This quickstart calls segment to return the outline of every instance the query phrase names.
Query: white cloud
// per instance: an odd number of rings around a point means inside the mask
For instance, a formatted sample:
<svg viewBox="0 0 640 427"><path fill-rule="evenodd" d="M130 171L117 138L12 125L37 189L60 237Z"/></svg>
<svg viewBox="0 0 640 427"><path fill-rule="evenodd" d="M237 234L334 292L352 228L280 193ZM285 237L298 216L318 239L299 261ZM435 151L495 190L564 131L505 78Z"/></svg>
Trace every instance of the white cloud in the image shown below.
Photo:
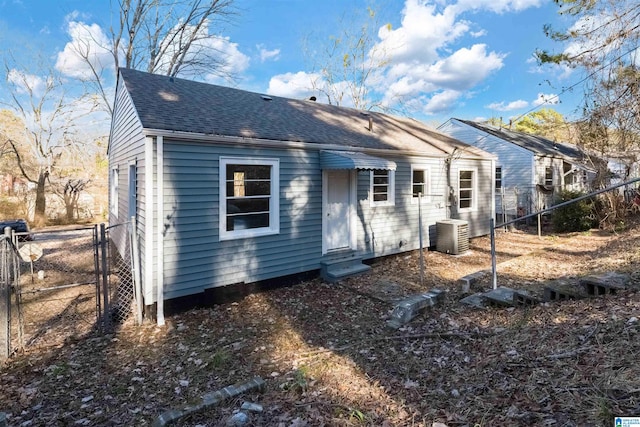
<svg viewBox="0 0 640 427"><path fill-rule="evenodd" d="M432 96L425 105L423 110L427 114L432 114L445 113L453 109L458 100L461 96L460 92L453 90L446 90Z"/></svg>
<svg viewBox="0 0 640 427"><path fill-rule="evenodd" d="M204 53L220 60L223 63L217 69L216 73L207 75L206 80L210 82L214 82L218 80L220 75L226 75L235 76L245 71L249 66L250 62L250 58L239 50L237 43L231 42L229 37L217 37L213 38L207 38L204 44L204 49L208 52Z"/></svg>
<svg viewBox="0 0 640 427"><path fill-rule="evenodd" d="M259 44L255 47L259 50L261 62L264 62L268 60L278 60L279 58L280 53L280 49L276 49L270 50L266 49L264 45L260 44Z"/></svg>
<svg viewBox="0 0 640 427"><path fill-rule="evenodd" d="M320 75L316 73L307 73L302 71L295 73L287 73L274 76L270 79L269 85L267 93L278 96L299 99L306 98L314 92L312 88L314 82L322 86L325 84L324 81Z"/></svg>
<svg viewBox="0 0 640 427"><path fill-rule="evenodd" d="M391 106L397 102L415 105L417 101L423 102L422 110L430 113L438 111L445 112L447 108L453 108L465 92L482 83L491 75L502 68L507 54L491 50L486 44L480 43L465 46L459 43L465 37L479 38L486 34L486 30L461 15L467 12L477 12L482 11L498 14L521 11L529 8L542 6L543 0L460 0L456 3L433 0L406 0L399 27L394 29L383 26L378 31L379 42L369 54L384 52L388 55L389 64L383 72L384 80L376 85L383 92L383 105Z"/></svg>
<svg viewBox="0 0 640 427"><path fill-rule="evenodd" d="M529 103L523 100L519 100L506 103L504 102L494 103L487 105L486 108L493 110L506 112L507 111L511 111L528 107Z"/></svg>
<svg viewBox="0 0 640 427"><path fill-rule="evenodd" d="M431 81L443 87L459 90L464 90L469 89L485 79L492 72L500 69L503 65L503 60L506 55L493 52L487 53L485 44L478 44L473 46L469 49L465 48L460 49L448 57L434 64L429 70L433 75Z"/></svg>
<svg viewBox="0 0 640 427"><path fill-rule="evenodd" d="M21 72L15 69L10 69L7 75L7 79L9 83L15 86L18 93L25 94L30 92L37 96L42 94L47 84L47 80L35 75Z"/></svg>
<svg viewBox="0 0 640 427"><path fill-rule="evenodd" d="M65 46L62 52L58 53L55 68L66 76L82 79L88 79L92 77L92 67L99 72L103 70L113 68L114 62L111 52L111 45L107 36L100 26L96 24L87 24L83 22L70 20L68 23L67 32L71 39Z"/></svg>
<svg viewBox="0 0 640 427"><path fill-rule="evenodd" d="M555 94L547 94L539 93L536 100L531 103L536 106L545 105L556 105L560 103L559 95Z"/></svg>
<svg viewBox="0 0 640 427"><path fill-rule="evenodd" d="M455 7L461 11L474 10L472 11L480 10L484 10L499 14L511 12L519 12L534 7L539 7L543 4L543 0L459 0Z"/></svg>

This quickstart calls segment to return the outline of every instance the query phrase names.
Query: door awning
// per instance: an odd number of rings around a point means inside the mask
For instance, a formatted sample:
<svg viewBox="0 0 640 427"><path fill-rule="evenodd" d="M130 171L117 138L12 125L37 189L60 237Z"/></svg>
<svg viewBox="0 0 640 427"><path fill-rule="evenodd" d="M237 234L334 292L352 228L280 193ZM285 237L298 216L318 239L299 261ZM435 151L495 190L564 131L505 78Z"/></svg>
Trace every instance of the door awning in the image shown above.
<svg viewBox="0 0 640 427"><path fill-rule="evenodd" d="M396 170L396 163L390 160L372 156L360 152L340 151L334 151L322 150L320 153L320 165L322 170L333 169L373 169Z"/></svg>

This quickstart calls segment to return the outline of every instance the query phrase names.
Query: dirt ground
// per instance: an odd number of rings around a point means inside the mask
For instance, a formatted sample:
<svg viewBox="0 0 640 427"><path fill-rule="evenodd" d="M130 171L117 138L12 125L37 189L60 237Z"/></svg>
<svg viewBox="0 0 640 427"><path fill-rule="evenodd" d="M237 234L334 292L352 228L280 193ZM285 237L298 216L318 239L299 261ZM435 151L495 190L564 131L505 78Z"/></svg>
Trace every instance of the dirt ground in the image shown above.
<svg viewBox="0 0 640 427"><path fill-rule="evenodd" d="M249 412L248 426L612 426L614 416L640 416L640 292L640 226L637 220L616 233L600 231L538 237L535 232L517 231L497 234L498 284L539 294L546 281L562 277L577 277L597 272L616 271L631 275L631 287L614 295L581 300L546 303L529 308L475 308L459 303L463 295L458 278L491 267L489 237L472 239L471 250L460 256L424 251L424 274L421 281L419 251L376 261L370 273L329 285L319 279L248 296L239 301L185 312L168 318L166 326L124 324L110 336L92 336L51 348L27 350L0 367L0 411L6 412L10 426L92 425L149 425L165 410L196 402L202 395L259 376L267 382L264 390L243 394L177 423L183 426L224 426L245 401L260 404L262 412ZM385 326L397 299L436 288L445 290L444 302L426 311L398 331ZM472 290L490 289L489 273Z"/></svg>

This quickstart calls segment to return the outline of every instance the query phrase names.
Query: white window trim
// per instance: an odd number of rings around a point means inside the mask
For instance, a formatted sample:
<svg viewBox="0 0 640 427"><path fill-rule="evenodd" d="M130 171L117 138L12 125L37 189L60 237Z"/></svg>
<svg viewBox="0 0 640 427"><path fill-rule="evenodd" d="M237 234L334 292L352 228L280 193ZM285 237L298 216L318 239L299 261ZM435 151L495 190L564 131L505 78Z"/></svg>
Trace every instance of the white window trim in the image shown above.
<svg viewBox="0 0 640 427"><path fill-rule="evenodd" d="M411 167L410 184L410 188L409 192L411 196L411 204L418 204L418 197L413 197L413 184L414 186L413 178L413 174L415 170L424 171L426 178L426 184L425 193L423 193L421 201L424 203L428 203L432 201L432 191L431 166L425 166L418 164L412 164Z"/></svg>
<svg viewBox="0 0 640 427"><path fill-rule="evenodd" d="M554 186L554 177L555 173L554 169L552 165L548 166L545 166L544 171L543 180L543 184L545 187L548 186ZM547 176L547 170L549 170L551 175L550 183L548 183Z"/></svg>
<svg viewBox="0 0 640 427"><path fill-rule="evenodd" d="M373 191L374 183L374 170L370 170L370 179L369 177L370 184L369 186L370 204L371 207L387 206L395 206L395 170L388 170L389 174L388 195L388 199L385 201L374 201Z"/></svg>
<svg viewBox="0 0 640 427"><path fill-rule="evenodd" d="M469 212L476 211L478 203L478 172L477 168L465 168L458 170L458 187L457 202L458 212ZM460 194L461 190L460 183L460 173L467 171L472 172L472 194L471 207L467 208L460 208Z"/></svg>
<svg viewBox="0 0 640 427"><path fill-rule="evenodd" d="M280 189L279 178L279 159L273 158L256 158L220 157L219 162L219 241L230 240L262 236L278 234L280 232L279 225L279 219L280 215L279 210ZM228 231L226 229L226 200L227 196L226 187L226 168L228 164L255 165L266 165L271 166L271 193L269 211L269 227Z"/></svg>
<svg viewBox="0 0 640 427"><path fill-rule="evenodd" d="M119 192L119 170L117 166L111 168L110 187L110 197L111 201L110 205L110 211L117 219L118 215L119 203L118 204Z"/></svg>

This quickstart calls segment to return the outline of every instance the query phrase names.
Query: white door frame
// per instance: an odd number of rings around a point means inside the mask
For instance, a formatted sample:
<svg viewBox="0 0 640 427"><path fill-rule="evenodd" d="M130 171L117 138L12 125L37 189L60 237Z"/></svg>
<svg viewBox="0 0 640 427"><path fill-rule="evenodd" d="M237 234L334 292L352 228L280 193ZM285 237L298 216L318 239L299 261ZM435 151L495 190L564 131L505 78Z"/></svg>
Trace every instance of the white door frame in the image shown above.
<svg viewBox="0 0 640 427"><path fill-rule="evenodd" d="M357 202L356 192L357 188L357 170L348 170L349 202L348 210L347 214L349 218L349 249L354 250L357 248L356 232L357 210L356 202ZM332 250L328 246L327 237L328 233L326 233L328 225L327 216L328 218L328 199L329 171L323 170L322 173L322 255Z"/></svg>

